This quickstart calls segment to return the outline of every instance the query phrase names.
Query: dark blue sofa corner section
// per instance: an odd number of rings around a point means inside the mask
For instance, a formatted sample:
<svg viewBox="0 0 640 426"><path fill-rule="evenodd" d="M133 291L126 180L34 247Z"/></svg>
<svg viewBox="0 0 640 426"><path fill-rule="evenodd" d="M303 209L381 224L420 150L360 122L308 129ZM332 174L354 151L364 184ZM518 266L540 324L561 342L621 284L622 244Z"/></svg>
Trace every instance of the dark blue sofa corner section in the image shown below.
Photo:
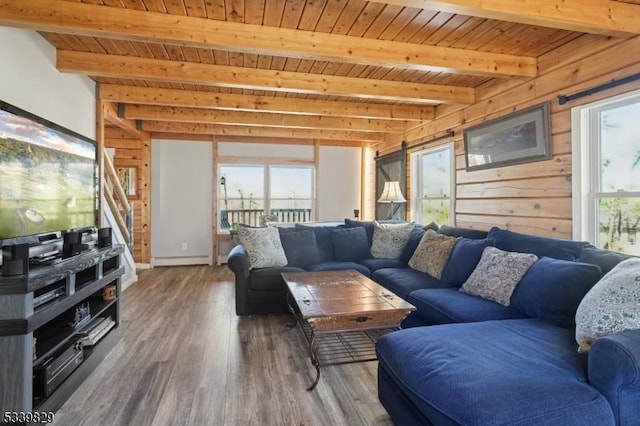
<svg viewBox="0 0 640 426"><path fill-rule="evenodd" d="M585 370L586 356L577 353L577 346L571 329L551 327L545 321L534 319L519 319L413 328L390 333L378 340L377 349L379 362L380 400L398 425L409 424L416 420L430 424L501 425L513 424L524 425L615 425L615 418L608 400L595 388L587 383Z"/></svg>
<svg viewBox="0 0 640 426"><path fill-rule="evenodd" d="M627 256L596 248L584 242L532 236L494 228L484 236L444 229L444 233L462 237L455 246L440 282L432 278L427 280L428 284L417 285L419 275L401 270L381 270L374 273L374 278L392 290L406 293L406 299L417 308L402 323L403 330L388 334L377 342L379 363L378 380L379 398L397 425L435 424L440 425L542 425L581 425L586 424L640 426L640 330L620 333L598 340L588 355L578 354L575 338L575 312L582 298L601 277ZM509 307L458 291L475 267L484 248L490 245L509 251L534 253L540 258L527 272L515 289Z"/></svg>

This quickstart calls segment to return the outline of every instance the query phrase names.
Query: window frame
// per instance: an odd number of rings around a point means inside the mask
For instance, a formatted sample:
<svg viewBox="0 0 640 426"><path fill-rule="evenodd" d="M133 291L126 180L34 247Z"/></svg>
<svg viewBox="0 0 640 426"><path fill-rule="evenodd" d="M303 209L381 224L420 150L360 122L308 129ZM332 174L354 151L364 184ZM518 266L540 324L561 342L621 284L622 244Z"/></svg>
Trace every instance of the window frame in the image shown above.
<svg viewBox="0 0 640 426"><path fill-rule="evenodd" d="M312 164L289 164L278 162L266 162L262 163L248 162L219 162L216 169L217 175L216 181L219 188L223 176L222 171L222 167L249 167L262 168L262 172L264 201L264 214L270 214L272 201L271 192L271 168L285 168L308 169L311 173L311 199L304 198L305 201L309 200L311 203L311 219L316 221L317 213L317 196L316 167ZM218 219L216 224L219 234L228 234L230 229L221 229L220 220L223 202L220 189L217 195L217 207ZM227 197L228 201L241 199L239 197ZM273 200L283 200L278 197Z"/></svg>
<svg viewBox="0 0 640 426"><path fill-rule="evenodd" d="M573 238L577 240L585 240L598 247L599 233L598 200L605 198L640 198L640 191L604 191L601 187L601 148L602 144L600 122L601 124L600 114L606 110L632 104L640 103L640 90L630 92L603 100L576 107L571 109L572 149L572 165L573 187L572 191L573 227Z"/></svg>
<svg viewBox="0 0 640 426"><path fill-rule="evenodd" d="M411 155L411 219L417 223L424 223L424 219L422 216L422 200L448 200L450 208L449 215L449 223L438 225L447 225L454 226L455 222L456 184L455 150L455 146L452 141L447 143L414 152ZM423 179L422 160L424 156L436 154L443 151L449 151L449 160L450 194L446 197L423 196L417 195L425 192L420 190Z"/></svg>

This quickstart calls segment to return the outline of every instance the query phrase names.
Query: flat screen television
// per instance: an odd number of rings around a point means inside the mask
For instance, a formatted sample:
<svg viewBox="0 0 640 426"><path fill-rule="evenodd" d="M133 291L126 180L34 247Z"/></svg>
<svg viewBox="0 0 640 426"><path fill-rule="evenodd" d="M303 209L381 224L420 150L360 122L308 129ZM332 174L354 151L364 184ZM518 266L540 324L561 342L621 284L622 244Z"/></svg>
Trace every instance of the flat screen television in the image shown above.
<svg viewBox="0 0 640 426"><path fill-rule="evenodd" d="M64 231L95 227L97 218L97 167L95 143L90 139L4 102L0 101L0 246L22 243L37 244L43 240L42 235L57 233L58 239ZM56 238L49 235L45 240Z"/></svg>

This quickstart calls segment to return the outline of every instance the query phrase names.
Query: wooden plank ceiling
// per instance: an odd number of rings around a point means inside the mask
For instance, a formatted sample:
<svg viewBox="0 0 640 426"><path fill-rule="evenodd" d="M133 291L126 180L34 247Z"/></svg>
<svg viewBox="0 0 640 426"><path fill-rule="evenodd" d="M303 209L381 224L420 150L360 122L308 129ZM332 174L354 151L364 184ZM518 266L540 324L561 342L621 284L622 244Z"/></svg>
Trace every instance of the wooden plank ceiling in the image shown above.
<svg viewBox="0 0 640 426"><path fill-rule="evenodd" d="M355 144L382 142L388 134L402 133L434 118L440 104L468 105L476 101L476 88L513 79L523 80L536 78L538 57L587 33L610 37L632 37L640 32L640 1L588 0L563 0L539 2L508 0L481 2L471 0L111 0L0 0L0 24L38 30L57 50L57 66L60 71L88 75L99 84L99 96L110 103L107 120L137 136L151 133L152 137L307 143ZM107 134L119 132L109 128Z"/></svg>

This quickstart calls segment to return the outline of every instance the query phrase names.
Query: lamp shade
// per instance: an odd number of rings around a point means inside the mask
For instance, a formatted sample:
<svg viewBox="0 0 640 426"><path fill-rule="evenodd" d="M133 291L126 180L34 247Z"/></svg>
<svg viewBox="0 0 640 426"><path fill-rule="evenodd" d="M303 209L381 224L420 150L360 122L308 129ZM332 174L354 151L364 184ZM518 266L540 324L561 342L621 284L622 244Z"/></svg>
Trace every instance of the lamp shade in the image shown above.
<svg viewBox="0 0 640 426"><path fill-rule="evenodd" d="M385 182L382 194L378 200L379 203L405 203L406 201L401 191L399 181L391 181L389 182Z"/></svg>

